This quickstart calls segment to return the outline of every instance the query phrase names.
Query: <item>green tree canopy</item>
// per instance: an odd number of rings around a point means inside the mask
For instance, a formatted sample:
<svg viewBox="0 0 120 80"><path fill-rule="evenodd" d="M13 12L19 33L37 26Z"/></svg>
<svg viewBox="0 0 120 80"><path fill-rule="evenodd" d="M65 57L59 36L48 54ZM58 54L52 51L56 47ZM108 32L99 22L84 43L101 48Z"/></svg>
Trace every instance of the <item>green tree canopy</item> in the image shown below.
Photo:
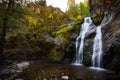
<svg viewBox="0 0 120 80"><path fill-rule="evenodd" d="M75 3L75 0L68 0L68 10L65 12L72 18L70 19L77 20L81 20L83 16L90 16L89 8L88 3L88 1L86 0L83 1L85 2L81 2L78 4Z"/></svg>

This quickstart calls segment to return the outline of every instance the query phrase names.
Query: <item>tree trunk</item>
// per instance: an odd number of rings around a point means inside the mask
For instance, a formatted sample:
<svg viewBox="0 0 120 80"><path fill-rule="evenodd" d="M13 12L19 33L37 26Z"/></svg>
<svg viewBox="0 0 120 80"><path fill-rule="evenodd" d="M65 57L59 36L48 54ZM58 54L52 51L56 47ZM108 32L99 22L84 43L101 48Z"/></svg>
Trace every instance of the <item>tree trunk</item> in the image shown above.
<svg viewBox="0 0 120 80"><path fill-rule="evenodd" d="M7 25L8 20L6 16L3 18L3 25L1 34L0 43L0 66L2 63L3 65L5 61L4 60L5 58L3 53L4 53L5 40L6 33Z"/></svg>
<svg viewBox="0 0 120 80"><path fill-rule="evenodd" d="M5 47L5 39L8 26L8 15L12 14L12 9L11 11L12 7L13 5L14 7L14 0L9 0L8 6L7 9L6 9L4 14L6 15L3 17L3 24L0 37L1 37L0 40L0 65L3 65L5 62L4 47Z"/></svg>

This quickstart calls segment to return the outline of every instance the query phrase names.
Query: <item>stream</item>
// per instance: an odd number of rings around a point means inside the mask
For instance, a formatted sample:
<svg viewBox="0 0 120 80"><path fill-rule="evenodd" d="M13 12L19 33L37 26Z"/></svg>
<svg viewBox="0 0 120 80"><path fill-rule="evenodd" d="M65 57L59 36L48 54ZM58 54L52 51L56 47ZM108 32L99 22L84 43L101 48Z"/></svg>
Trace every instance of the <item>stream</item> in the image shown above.
<svg viewBox="0 0 120 80"><path fill-rule="evenodd" d="M108 70L102 69L97 69L83 66L79 66L67 64L60 64L48 63L44 63L34 62L33 64L28 67L30 68L28 68L21 73L21 74L17 76L14 80L120 80L120 74L118 73L113 72Z"/></svg>

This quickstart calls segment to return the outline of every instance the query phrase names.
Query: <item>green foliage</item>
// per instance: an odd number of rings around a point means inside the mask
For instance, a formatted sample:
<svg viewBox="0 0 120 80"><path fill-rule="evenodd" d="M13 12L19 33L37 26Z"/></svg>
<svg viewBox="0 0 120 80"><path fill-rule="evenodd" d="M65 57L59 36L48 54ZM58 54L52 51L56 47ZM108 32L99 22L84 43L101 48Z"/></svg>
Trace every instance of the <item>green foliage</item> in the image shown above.
<svg viewBox="0 0 120 80"><path fill-rule="evenodd" d="M76 5L75 0L68 0L68 5L69 7L74 6Z"/></svg>
<svg viewBox="0 0 120 80"><path fill-rule="evenodd" d="M63 34L63 36L65 32L67 32L72 31L70 30L74 27L70 26L65 26L67 27L63 28L55 33L57 34L55 35L59 35Z"/></svg>
<svg viewBox="0 0 120 80"><path fill-rule="evenodd" d="M68 0L68 5L69 9L65 12L73 19L76 18L79 13L78 12L78 5L76 5L75 0Z"/></svg>
<svg viewBox="0 0 120 80"><path fill-rule="evenodd" d="M103 11L99 9L92 15L92 17L94 22L97 23L99 22L101 16L103 15Z"/></svg>
<svg viewBox="0 0 120 80"><path fill-rule="evenodd" d="M63 40L67 43L69 41L71 32L73 31L74 27L73 25L63 25L58 27L61 27L56 31L52 33L53 36L59 38Z"/></svg>
<svg viewBox="0 0 120 80"><path fill-rule="evenodd" d="M64 13L58 8L54 8L50 6L42 6L39 4L35 4L31 3L27 6L24 6L20 5L12 6L9 14L9 10L8 12L7 17L8 19L8 23L6 39L7 43L6 42L6 47L5 51L9 51L11 50L12 55L13 53L12 49L13 50L15 51L16 49L25 48L29 49L30 53L35 53L32 55L39 55L40 53L45 54L50 54L52 58L57 59L57 52L55 48L56 47L51 47L49 46L54 46L54 44L51 44L51 43L44 39L44 35L47 34L48 34L53 37L57 37L59 35L64 35L69 34L66 32L69 32L71 27L66 27L66 30L64 30L65 29L65 25L64 27L60 27L60 25L63 25L67 23L69 19L67 15ZM3 24L3 18L5 17L4 12L5 14L6 4L2 3L1 5L0 3L0 31ZM61 37L65 39L66 36ZM12 44L12 42L15 42L15 44ZM56 32L60 30L61 30L60 32ZM46 47L42 47L45 45L46 45ZM49 47L51 48L49 50L48 49ZM63 30L63 34L62 32L62 29ZM47 52L44 51L47 50L49 51L45 51ZM59 38L61 38L60 36ZM53 34L54 33L56 34Z"/></svg>
<svg viewBox="0 0 120 80"><path fill-rule="evenodd" d="M88 4L88 2L86 0L83 4L83 2L80 2L79 6L80 14L84 16L90 16L90 14L89 9L90 11Z"/></svg>
<svg viewBox="0 0 120 80"><path fill-rule="evenodd" d="M73 29L73 26L69 25L71 26L66 26L63 28L59 30L58 31L53 33L54 35L60 37L60 38L64 38L67 34L69 32Z"/></svg>
<svg viewBox="0 0 120 80"><path fill-rule="evenodd" d="M78 14L79 16L78 10L78 6L77 5L75 6L70 6L68 10L65 12L73 19L77 17Z"/></svg>
<svg viewBox="0 0 120 80"><path fill-rule="evenodd" d="M73 3L69 2L70 1L72 0L69 0L68 3L70 4L68 5L69 7L67 11L66 10L67 16L68 14L71 18L72 19L76 21L81 21L82 20L84 16L90 16L90 14L89 10L90 10L88 5L88 1L86 0L84 2L80 2L80 4L75 4L74 0L73 1Z"/></svg>

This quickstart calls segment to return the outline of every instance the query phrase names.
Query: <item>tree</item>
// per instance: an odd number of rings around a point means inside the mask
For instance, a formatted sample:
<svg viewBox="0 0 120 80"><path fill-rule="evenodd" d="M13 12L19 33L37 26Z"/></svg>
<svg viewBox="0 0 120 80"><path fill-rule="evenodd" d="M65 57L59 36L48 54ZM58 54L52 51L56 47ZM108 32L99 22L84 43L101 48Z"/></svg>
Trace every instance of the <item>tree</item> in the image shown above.
<svg viewBox="0 0 120 80"><path fill-rule="evenodd" d="M68 0L68 4L67 2L68 6L68 10L66 12L70 17L74 19L75 18L79 15L78 6L75 2L75 0Z"/></svg>
<svg viewBox="0 0 120 80"><path fill-rule="evenodd" d="M7 28L8 28L8 15L11 15L12 11L12 8L15 4L14 0L9 0L9 3L8 3L4 1L1 2L4 2L0 4L4 4L4 9L3 7L4 15L3 17L2 15L3 24L1 29L0 42L0 66L2 63L3 65L5 61L4 60L5 58L3 53L4 53L5 40Z"/></svg>
<svg viewBox="0 0 120 80"><path fill-rule="evenodd" d="M88 1L86 0L84 2L80 2L80 3L78 7L78 8L80 12L80 14L84 16L85 15L86 16L90 16L90 10L88 5Z"/></svg>
<svg viewBox="0 0 120 80"><path fill-rule="evenodd" d="M75 3L75 0L68 0L68 10L66 12L72 19L77 20L82 20L83 16L90 16L90 14L89 9L90 11L88 4L88 0L84 0L84 2L81 2L78 4Z"/></svg>
<svg viewBox="0 0 120 80"><path fill-rule="evenodd" d="M67 4L69 6L67 7L75 6L76 5L75 0L68 0Z"/></svg>

